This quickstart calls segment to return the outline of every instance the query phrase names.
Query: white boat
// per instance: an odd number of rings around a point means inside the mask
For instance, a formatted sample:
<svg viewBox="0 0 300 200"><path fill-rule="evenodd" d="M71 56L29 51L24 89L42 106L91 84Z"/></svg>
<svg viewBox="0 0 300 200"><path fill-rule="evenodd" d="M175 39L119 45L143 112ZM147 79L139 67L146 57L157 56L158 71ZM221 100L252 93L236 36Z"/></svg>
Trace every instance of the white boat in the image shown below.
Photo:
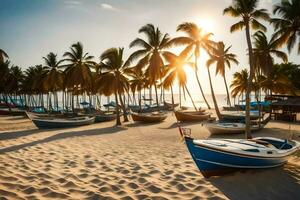
<svg viewBox="0 0 300 200"><path fill-rule="evenodd" d="M300 149L300 143L293 140L286 140L269 137L259 137L252 139L218 139L200 140L196 140L191 137L191 132L186 129L179 127L180 133L184 138L188 149L193 159L201 173L206 177L218 175L241 169L260 169L276 167L283 165L287 162L289 157L298 150Z"/></svg>
<svg viewBox="0 0 300 200"><path fill-rule="evenodd" d="M210 123L207 123L203 125L208 129L211 134L237 134L245 132L246 125L243 123L237 123L219 122L214 122ZM259 125L251 125L251 131L256 131L261 129L265 127L264 126L262 123L259 127Z"/></svg>

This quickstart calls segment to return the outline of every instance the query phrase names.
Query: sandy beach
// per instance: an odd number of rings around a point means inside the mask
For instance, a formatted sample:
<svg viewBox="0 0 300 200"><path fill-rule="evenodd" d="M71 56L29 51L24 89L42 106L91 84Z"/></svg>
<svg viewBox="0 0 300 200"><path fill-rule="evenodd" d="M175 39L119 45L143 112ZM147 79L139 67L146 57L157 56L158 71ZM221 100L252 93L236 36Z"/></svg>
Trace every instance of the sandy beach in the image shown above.
<svg viewBox="0 0 300 200"><path fill-rule="evenodd" d="M284 199L297 199L300 195L300 162L299 153L291 158L288 164L283 167L265 170L249 170L220 177L212 177L206 180L197 169L179 135L175 122L175 117L170 113L166 121L159 124L142 124L130 122L118 127L114 126L115 122L100 123L71 129L49 130L39 130L27 119L15 117L0 117L0 199L151 199ZM292 131L295 139L300 141L300 124L293 124L289 127L288 123L270 122L265 129L254 134L254 136L273 136L286 139ZM195 138L208 138L211 134L200 124L185 124L183 125L192 128L192 133ZM242 134L224 137L243 138Z"/></svg>

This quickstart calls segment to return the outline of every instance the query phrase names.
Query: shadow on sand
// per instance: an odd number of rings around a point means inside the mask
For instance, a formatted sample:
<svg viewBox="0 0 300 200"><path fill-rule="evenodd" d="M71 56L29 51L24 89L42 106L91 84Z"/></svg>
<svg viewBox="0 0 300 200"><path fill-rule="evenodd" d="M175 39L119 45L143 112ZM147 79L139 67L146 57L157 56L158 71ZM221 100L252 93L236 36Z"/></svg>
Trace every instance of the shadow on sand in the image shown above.
<svg viewBox="0 0 300 200"><path fill-rule="evenodd" d="M105 128L88 130L80 131L72 131L60 133L50 136L40 140L34 141L31 142L18 145L15 145L8 147L0 149L0 154L19 150L23 148L30 147L39 144L41 144L53 141L58 140L75 137L89 136L105 134L110 134L126 130L126 128L117 126L113 126L115 127L109 127Z"/></svg>
<svg viewBox="0 0 300 200"><path fill-rule="evenodd" d="M299 199L300 193L300 171L299 166L295 166L290 164L288 164L283 167L276 168L272 169L252 170L248 170L243 172L237 172L234 174L218 177L213 177L208 179L208 181L222 192L227 198L235 200L266 199Z"/></svg>
<svg viewBox="0 0 300 200"><path fill-rule="evenodd" d="M30 135L39 133L47 131L50 131L48 130L32 129L30 130L23 130L12 132L6 132L0 133L0 140L16 139L20 137L24 137Z"/></svg>

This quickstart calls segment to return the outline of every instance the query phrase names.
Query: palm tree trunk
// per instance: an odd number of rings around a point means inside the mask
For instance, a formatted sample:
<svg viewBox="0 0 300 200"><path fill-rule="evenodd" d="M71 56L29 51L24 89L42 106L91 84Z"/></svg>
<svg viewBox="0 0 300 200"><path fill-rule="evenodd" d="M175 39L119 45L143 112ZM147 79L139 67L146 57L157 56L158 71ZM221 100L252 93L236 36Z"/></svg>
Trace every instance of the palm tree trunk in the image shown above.
<svg viewBox="0 0 300 200"><path fill-rule="evenodd" d="M157 108L159 111L159 104L158 93L156 84L154 84L155 91L156 99Z"/></svg>
<svg viewBox="0 0 300 200"><path fill-rule="evenodd" d="M126 110L125 105L122 98L121 94L119 92L119 97L121 106L123 111L124 121L124 122L128 122L129 120L128 119Z"/></svg>
<svg viewBox="0 0 300 200"><path fill-rule="evenodd" d="M208 66L207 69L207 70L209 78L211 93L213 100L214 105L216 113L220 121L222 118L222 116L219 110L216 98L214 92L211 79L211 76L210 71Z"/></svg>
<svg viewBox="0 0 300 200"><path fill-rule="evenodd" d="M138 93L138 97L139 111L141 112L142 109L141 104L141 90L139 90Z"/></svg>
<svg viewBox="0 0 300 200"><path fill-rule="evenodd" d="M226 79L225 74L224 77L223 77L226 89L227 95L227 103L231 108L231 103L229 91Z"/></svg>
<svg viewBox="0 0 300 200"><path fill-rule="evenodd" d="M182 104L181 106L181 87L179 83L179 106L181 109Z"/></svg>
<svg viewBox="0 0 300 200"><path fill-rule="evenodd" d="M172 105L173 112L175 108L174 105L174 97L172 84L170 88L171 90L171 95L173 107Z"/></svg>
<svg viewBox="0 0 300 200"><path fill-rule="evenodd" d="M187 92L192 102L193 106L197 112L197 110L198 110L196 106L190 93L186 85L184 85L184 88Z"/></svg>
<svg viewBox="0 0 300 200"><path fill-rule="evenodd" d="M115 94L116 108L116 113L117 117L116 119L116 123L117 127L119 125L121 125L121 123L119 109L118 96L116 91L115 90Z"/></svg>
<svg viewBox="0 0 300 200"><path fill-rule="evenodd" d="M211 109L210 105L208 103L208 101L207 101L202 88L199 78L198 73L198 67L197 56L195 56L195 74L199 88L200 88L201 94L209 110L210 109Z"/></svg>
<svg viewBox="0 0 300 200"><path fill-rule="evenodd" d="M253 69L253 58L252 45L250 35L250 31L249 22L246 23L246 37L248 46L249 56L250 72L247 85L246 92L246 114L245 118L246 122L246 127L245 132L246 138L253 138L251 137L250 120L250 96L252 87Z"/></svg>

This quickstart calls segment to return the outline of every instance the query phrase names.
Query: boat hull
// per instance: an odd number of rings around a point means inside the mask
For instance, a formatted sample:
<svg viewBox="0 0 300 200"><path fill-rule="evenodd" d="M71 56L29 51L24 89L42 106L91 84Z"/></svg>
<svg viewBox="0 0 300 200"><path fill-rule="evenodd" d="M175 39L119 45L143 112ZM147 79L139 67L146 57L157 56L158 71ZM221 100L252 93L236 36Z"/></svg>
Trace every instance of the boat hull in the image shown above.
<svg viewBox="0 0 300 200"><path fill-rule="evenodd" d="M95 119L96 118L92 117L85 120L75 121L65 121L61 122L48 120L42 119L32 119L32 121L38 128L42 129L59 128L66 128L80 126L88 125L94 123Z"/></svg>
<svg viewBox="0 0 300 200"><path fill-rule="evenodd" d="M205 126L211 134L217 135L220 134L220 135L225 134L237 134L244 133L245 131L245 127L221 127L214 123L207 123L209 124L205 124ZM256 126L251 126L251 131L257 131L263 128L264 127L262 124L260 128L258 125L254 125Z"/></svg>
<svg viewBox="0 0 300 200"><path fill-rule="evenodd" d="M215 149L210 148L196 144L194 144L193 139L185 137L185 141L188 149L192 157L198 168L205 177L208 177L218 175L229 172L237 170L246 169L257 169L277 167L282 165L286 163L288 159L288 156L274 158L270 157L258 157L234 153L230 152L226 152Z"/></svg>
<svg viewBox="0 0 300 200"><path fill-rule="evenodd" d="M164 121L167 117L167 115L160 115L154 116L156 115L150 116L152 115L147 116L147 115L136 114L132 113L131 116L133 120L134 121L139 122L152 123L156 123Z"/></svg>
<svg viewBox="0 0 300 200"><path fill-rule="evenodd" d="M95 118L95 122L103 122L115 120L117 116L115 115L117 114L110 114L108 115L96 115Z"/></svg>
<svg viewBox="0 0 300 200"><path fill-rule="evenodd" d="M176 110L175 115L178 121L185 122L197 122L207 120L211 117L210 116L209 114L205 114L204 112L200 111L193 111L195 112L191 111L189 112L181 111L177 111Z"/></svg>

